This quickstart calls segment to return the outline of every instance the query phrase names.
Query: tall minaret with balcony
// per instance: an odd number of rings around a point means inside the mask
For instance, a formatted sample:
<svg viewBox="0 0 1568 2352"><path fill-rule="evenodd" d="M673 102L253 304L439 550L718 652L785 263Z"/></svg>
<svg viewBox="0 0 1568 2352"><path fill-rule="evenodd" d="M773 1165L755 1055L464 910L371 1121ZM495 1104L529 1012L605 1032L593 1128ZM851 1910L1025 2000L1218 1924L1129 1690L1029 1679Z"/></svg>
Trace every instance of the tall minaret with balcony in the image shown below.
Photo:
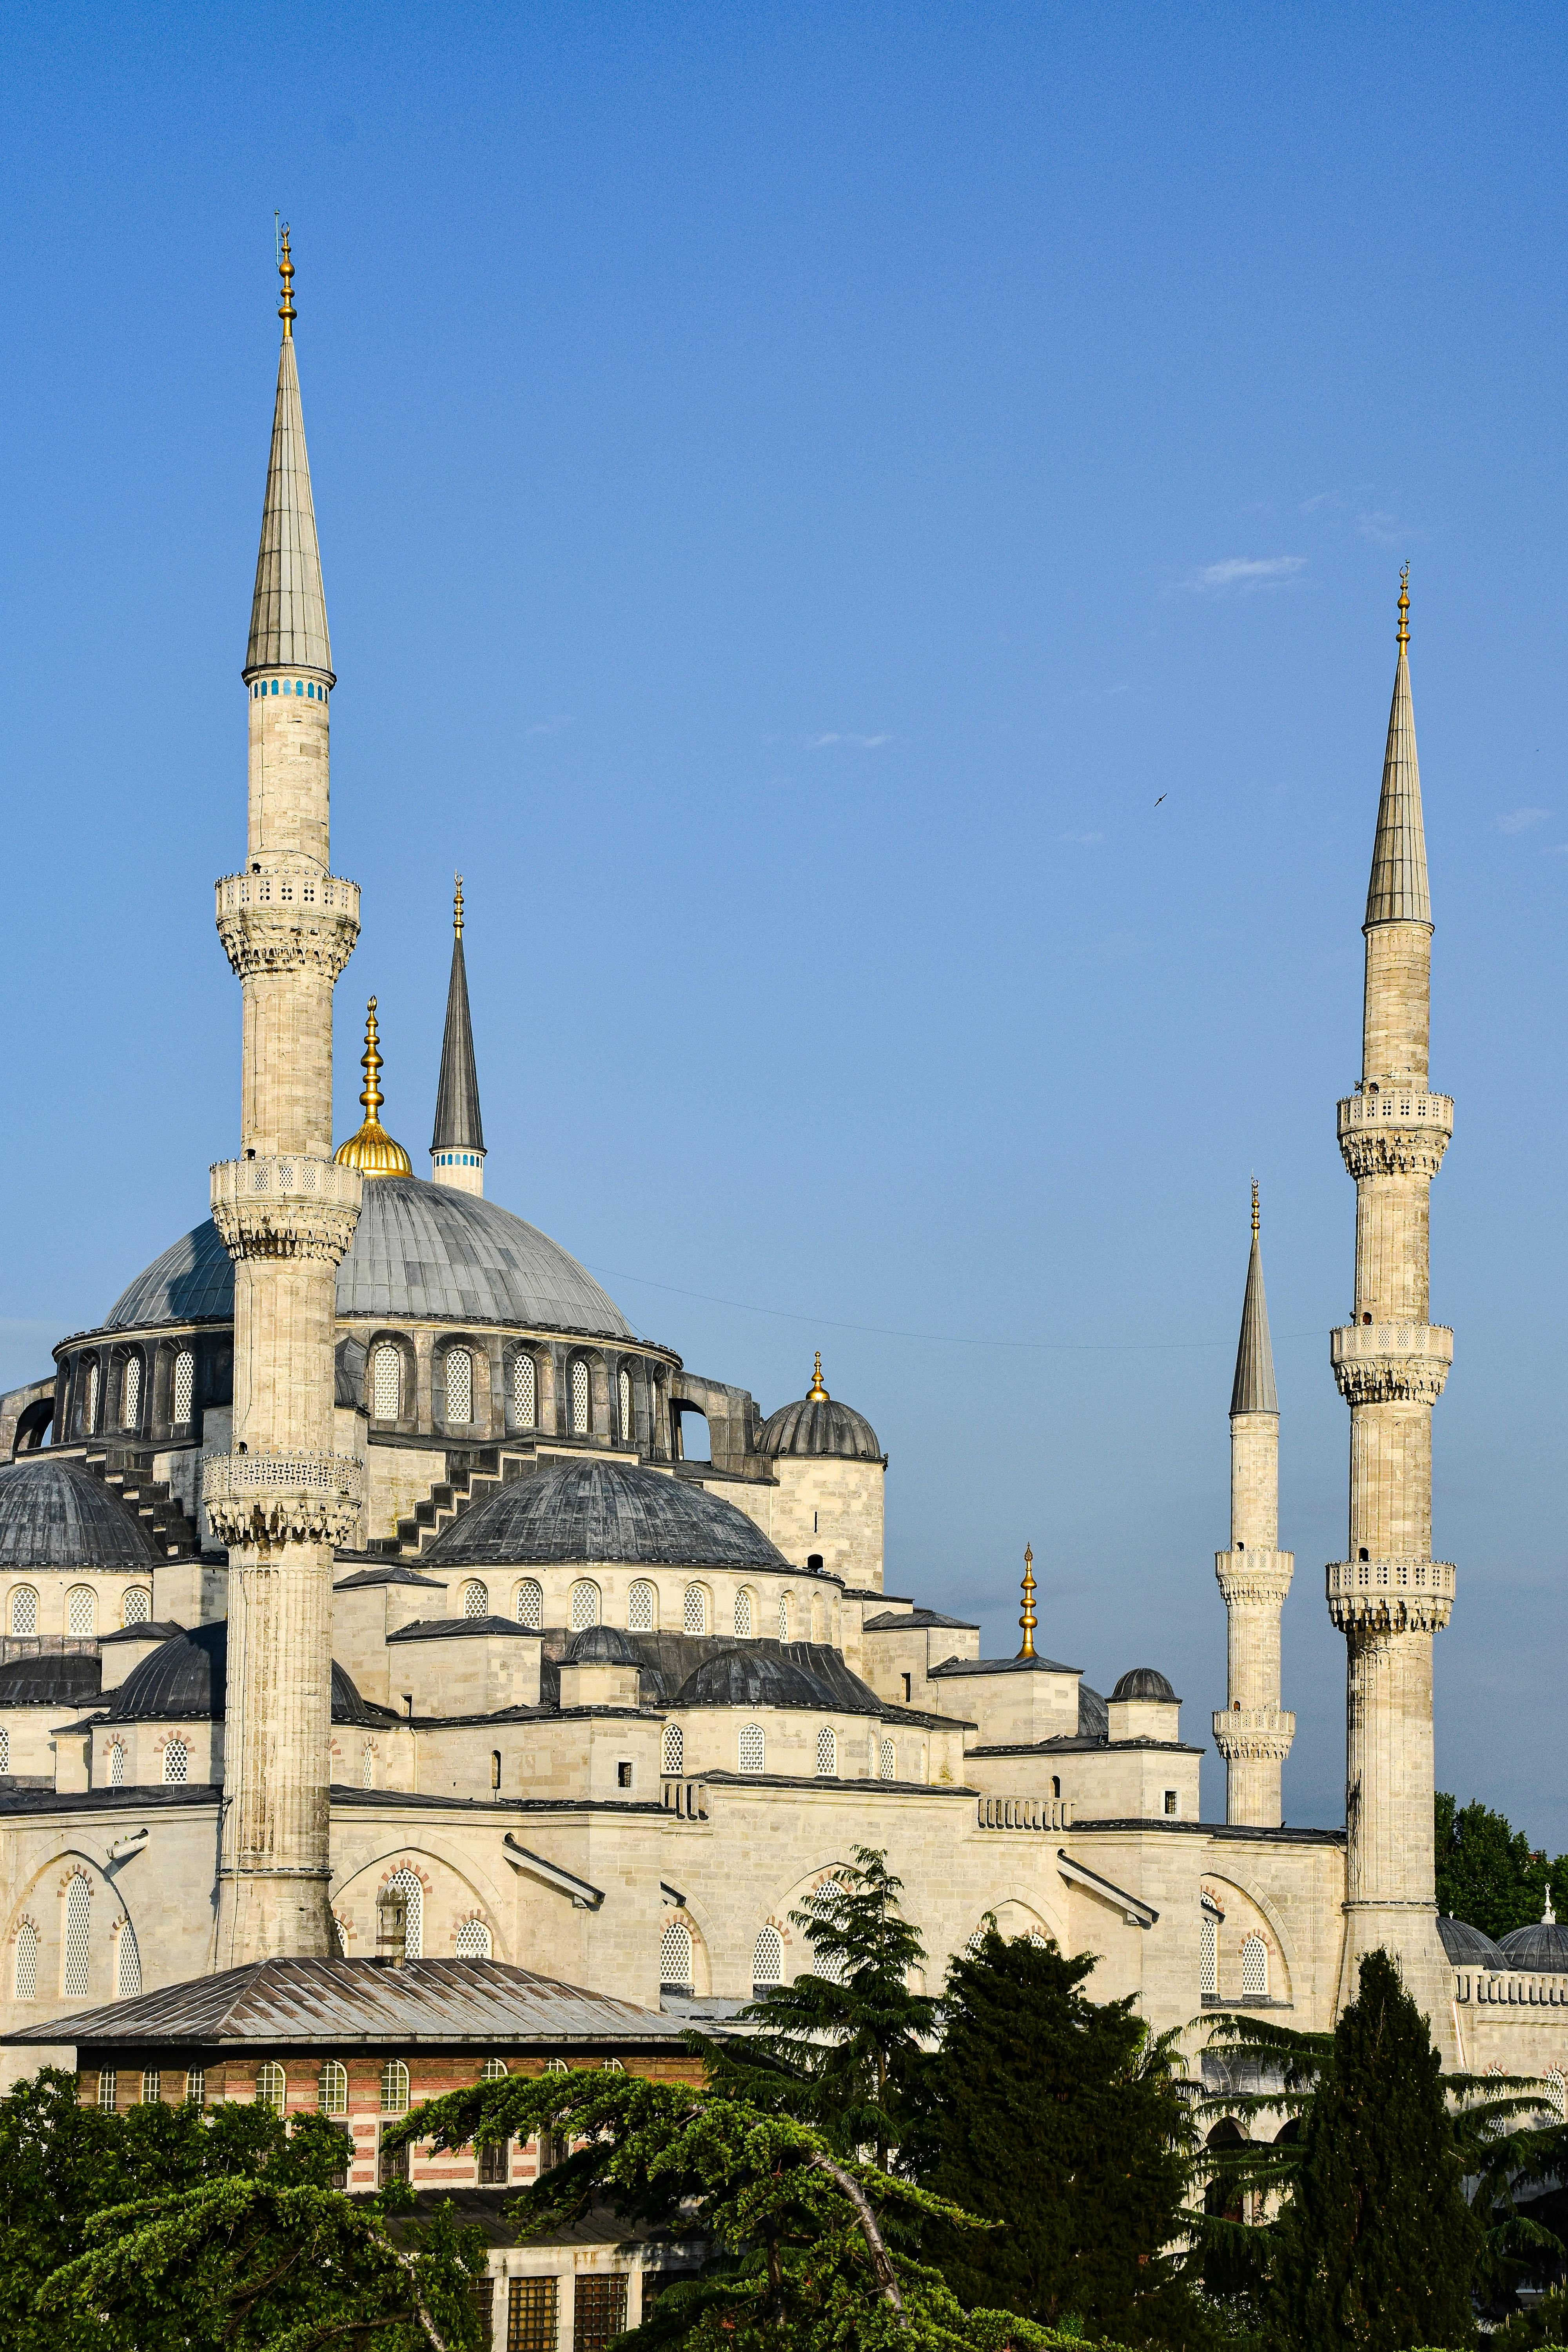
<svg viewBox="0 0 1568 2352"><path fill-rule="evenodd" d="M1339 1145L1358 1190L1353 1320L1331 1334L1331 1364L1352 1414L1348 1557L1326 1570L1330 1614L1347 1638L1347 1927L1340 2001L1354 1998L1360 1958L1380 1946L1395 1957L1441 2047L1454 2048L1449 1970L1436 1930L1434 1864L1433 1636L1452 1612L1456 1570L1431 1559L1431 1415L1452 1360L1452 1331L1429 1323L1428 1191L1452 1132L1452 1100L1427 1091L1432 923L1409 675L1407 566L1399 600L1398 652L1366 914L1363 1075L1354 1094L1338 1104Z"/></svg>
<svg viewBox="0 0 1568 2352"><path fill-rule="evenodd" d="M1278 1549L1279 1408L1260 1250L1258 1191L1252 1187L1252 1236L1230 1410L1231 1470L1231 1549L1215 1556L1215 1572L1227 1610L1227 1706L1212 1717L1215 1746L1227 1763L1227 1822L1255 1827L1278 1827L1282 1821L1281 1774L1295 1735L1295 1715L1281 1710L1280 1618L1294 1570L1294 1554Z"/></svg>
<svg viewBox="0 0 1568 2352"><path fill-rule="evenodd" d="M464 926L462 877L456 877L453 952L431 1153L432 1181L482 1198L485 1153L463 944Z"/></svg>
<svg viewBox="0 0 1568 2352"><path fill-rule="evenodd" d="M331 1570L334 1546L353 1539L359 1520L359 1467L333 1449L334 1276L359 1215L363 1180L357 1169L333 1165L331 1139L332 992L360 929L358 887L331 876L329 858L329 719L332 670L296 364L288 233L281 246L283 335L245 679L248 696L248 837L245 870L217 883L217 929L243 992L240 1156L212 1170L212 1212L236 1265L233 1453L209 1460L203 1486L210 1523L229 1553L227 1688L216 1966L336 1952L328 1898Z"/></svg>

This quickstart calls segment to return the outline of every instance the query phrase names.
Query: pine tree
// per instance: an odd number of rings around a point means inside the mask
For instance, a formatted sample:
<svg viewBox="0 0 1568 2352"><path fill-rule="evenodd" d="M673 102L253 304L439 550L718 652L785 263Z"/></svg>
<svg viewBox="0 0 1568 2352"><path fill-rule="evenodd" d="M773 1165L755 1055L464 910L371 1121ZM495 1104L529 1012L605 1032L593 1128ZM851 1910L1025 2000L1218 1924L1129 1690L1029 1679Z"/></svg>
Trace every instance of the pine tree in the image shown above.
<svg viewBox="0 0 1568 2352"><path fill-rule="evenodd" d="M1462 2194L1460 2159L1428 2028L1386 1953L1374 1950L1361 1964L1358 1997L1342 2013L1334 2034L1332 2056L1304 2116L1291 2196L1279 2221L1270 2291L1279 2338L1298 2352L1403 2352L1404 2347L1465 2347L1475 2340L1470 2293L1480 2232Z"/></svg>
<svg viewBox="0 0 1568 2352"><path fill-rule="evenodd" d="M1171 2247L1184 2233L1184 2200L1191 2175L1190 2127L1162 2046L1151 2042L1131 1999L1096 2003L1081 1989L1096 1963L1091 1956L1066 1958L1053 1943L1005 1939L991 1926L977 1950L955 1958L948 1974L942 2045L925 2068L921 2105L921 2182L938 2195L1004 2226L984 2235L929 2224L921 2242L965 2306L1002 2306L1049 2326L1070 2315L1110 2337L1184 2347L1206 2342L1208 2329Z"/></svg>

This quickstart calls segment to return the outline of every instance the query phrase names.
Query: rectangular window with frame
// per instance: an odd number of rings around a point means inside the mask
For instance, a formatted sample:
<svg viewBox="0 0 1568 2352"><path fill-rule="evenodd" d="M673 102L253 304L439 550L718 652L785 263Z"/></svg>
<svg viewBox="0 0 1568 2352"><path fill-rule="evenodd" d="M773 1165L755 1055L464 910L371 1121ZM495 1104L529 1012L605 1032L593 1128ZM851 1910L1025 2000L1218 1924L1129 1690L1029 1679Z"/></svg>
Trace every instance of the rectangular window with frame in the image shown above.
<svg viewBox="0 0 1568 2352"><path fill-rule="evenodd" d="M479 2152L478 2178L480 2185L504 2185L510 2180L509 2143L505 2140L481 2144Z"/></svg>
<svg viewBox="0 0 1568 2352"><path fill-rule="evenodd" d="M614 2337L626 2331L626 2280L624 2273L603 2275L582 2274L575 2279L573 2352L603 2352Z"/></svg>
<svg viewBox="0 0 1568 2352"><path fill-rule="evenodd" d="M378 2153L378 2185L384 2185L395 2179L407 2182L411 2176L411 2144L405 2139L394 2147L383 2142Z"/></svg>
<svg viewBox="0 0 1568 2352"><path fill-rule="evenodd" d="M512 2277L509 2282L506 2352L557 2352L558 2326L558 2280L553 2276L542 2277Z"/></svg>

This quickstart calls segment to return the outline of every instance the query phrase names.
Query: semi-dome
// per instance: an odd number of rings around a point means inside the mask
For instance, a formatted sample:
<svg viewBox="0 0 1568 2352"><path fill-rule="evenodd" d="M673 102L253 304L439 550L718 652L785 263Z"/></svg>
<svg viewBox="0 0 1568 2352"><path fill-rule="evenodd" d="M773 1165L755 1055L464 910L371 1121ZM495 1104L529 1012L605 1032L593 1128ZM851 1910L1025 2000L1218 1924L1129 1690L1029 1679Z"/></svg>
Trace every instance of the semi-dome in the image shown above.
<svg viewBox="0 0 1568 2352"><path fill-rule="evenodd" d="M1498 1970L1506 1970L1510 1963L1497 1943L1474 1925L1438 1914L1438 1931L1447 1958L1453 1965Z"/></svg>
<svg viewBox="0 0 1568 2352"><path fill-rule="evenodd" d="M216 1621L174 1634L138 1664L110 1696L103 1720L112 1722L178 1719L216 1720L225 1714L227 1621ZM398 1719L395 1712L365 1702L346 1671L334 1660L331 1665L331 1721L351 1725L383 1726Z"/></svg>
<svg viewBox="0 0 1568 2352"><path fill-rule="evenodd" d="M763 1424L759 1450L771 1456L816 1456L879 1461L883 1458L881 1446L869 1423L855 1410L831 1397L823 1383L821 1352L816 1353L813 1383L805 1398L778 1408Z"/></svg>
<svg viewBox="0 0 1568 2352"><path fill-rule="evenodd" d="M831 1700L819 1685L788 1659L769 1649L752 1645L724 1649L707 1659L689 1675L678 1692L676 1705L804 1707L818 1712Z"/></svg>
<svg viewBox="0 0 1568 2352"><path fill-rule="evenodd" d="M598 1284L559 1244L496 1202L416 1178L387 1176L367 1184L351 1248L337 1270L337 1316L517 1324L597 1337L632 1339L633 1329ZM189 1321L233 1319L233 1264L211 1220L183 1236L129 1286L109 1312L108 1329L141 1328Z"/></svg>
<svg viewBox="0 0 1568 2352"><path fill-rule="evenodd" d="M0 1710L19 1706L44 1706L65 1709L89 1705L99 1697L100 1683L100 1660L88 1654L54 1652L14 1659L0 1667Z"/></svg>
<svg viewBox="0 0 1568 2352"><path fill-rule="evenodd" d="M1110 1696L1112 1703L1132 1700L1152 1701L1167 1704L1179 1704L1173 1686L1163 1675L1152 1667L1141 1667L1125 1673L1116 1684Z"/></svg>
<svg viewBox="0 0 1568 2352"><path fill-rule="evenodd" d="M458 1517L423 1556L430 1567L587 1563L664 1564L697 1568L787 1570L789 1563L744 1512L693 1483L647 1469L589 1458L571 1461L506 1484L491 1497Z"/></svg>
<svg viewBox="0 0 1568 2352"><path fill-rule="evenodd" d="M59 1569L151 1570L159 1557L145 1529L111 1491L70 1459L55 1457L46 1451L0 1466L0 1570Z"/></svg>
<svg viewBox="0 0 1568 2352"><path fill-rule="evenodd" d="M613 1664L641 1667L643 1661L640 1652L628 1635L619 1628L603 1623L580 1630L570 1643L565 1663L570 1664Z"/></svg>
<svg viewBox="0 0 1568 2352"><path fill-rule="evenodd" d="M1514 1929L1498 1940L1504 1967L1514 1969L1568 1973L1568 1927L1548 1919Z"/></svg>

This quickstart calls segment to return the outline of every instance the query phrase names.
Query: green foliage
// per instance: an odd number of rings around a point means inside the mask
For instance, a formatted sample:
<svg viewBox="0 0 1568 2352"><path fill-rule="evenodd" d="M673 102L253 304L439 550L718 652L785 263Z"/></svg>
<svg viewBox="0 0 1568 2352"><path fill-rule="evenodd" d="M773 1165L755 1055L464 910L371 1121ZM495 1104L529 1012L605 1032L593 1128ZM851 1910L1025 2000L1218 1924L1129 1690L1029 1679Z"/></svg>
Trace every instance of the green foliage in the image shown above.
<svg viewBox="0 0 1568 2352"><path fill-rule="evenodd" d="M1553 2287L1530 2310L1518 2312L1493 2333L1488 2352L1562 2352L1568 2342L1568 2289Z"/></svg>
<svg viewBox="0 0 1568 2352"><path fill-rule="evenodd" d="M1543 1853L1532 1853L1524 1832L1515 1831L1506 1818L1475 1801L1460 1809L1452 1796L1439 1791L1435 1800L1436 1894L1438 1909L1481 1929L1494 1939L1542 1918L1548 1884L1568 1898L1568 1854L1552 1860Z"/></svg>

